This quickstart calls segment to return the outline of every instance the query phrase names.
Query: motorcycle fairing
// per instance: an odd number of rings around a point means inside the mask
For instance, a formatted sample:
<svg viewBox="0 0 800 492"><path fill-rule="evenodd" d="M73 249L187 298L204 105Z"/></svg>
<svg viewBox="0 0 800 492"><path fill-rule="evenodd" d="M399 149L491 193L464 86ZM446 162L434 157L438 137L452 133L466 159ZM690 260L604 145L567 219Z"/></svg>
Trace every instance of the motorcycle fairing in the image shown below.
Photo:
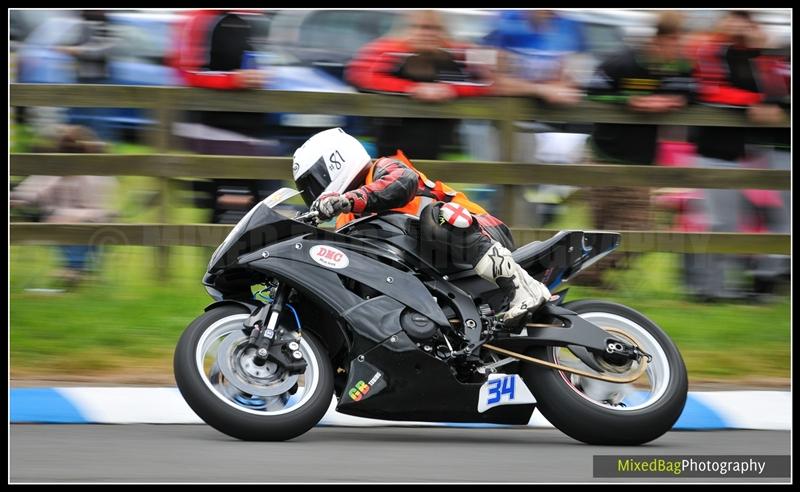
<svg viewBox="0 0 800 492"><path fill-rule="evenodd" d="M326 246L339 246L339 243L324 242L306 238L294 238L276 244L270 245L255 253L242 258L241 262L248 262L249 267L266 273L279 273L293 284L297 283L307 287L308 291L332 307L335 313L340 316L363 299L347 289L338 277L346 277L369 287L428 317L435 323L442 326L450 326L447 317L420 280L413 275L351 250L347 250L348 263L347 267L334 269L326 267L315 262L310 255L311 248L317 245ZM337 291L346 291L349 295ZM251 258L261 258L254 261Z"/></svg>
<svg viewBox="0 0 800 492"><path fill-rule="evenodd" d="M512 425L524 425L529 422L536 403L497 406L482 412L477 411L483 381L475 383L463 383L457 380L448 364L421 350L401 331L395 337L395 342L390 338L363 354L363 362L368 364L381 374L387 386L369 398L355 401L346 393L362 379L361 372L354 370L352 364L345 391L340 398L336 409L341 413L355 416L400 421L452 422L463 423L490 423Z"/></svg>

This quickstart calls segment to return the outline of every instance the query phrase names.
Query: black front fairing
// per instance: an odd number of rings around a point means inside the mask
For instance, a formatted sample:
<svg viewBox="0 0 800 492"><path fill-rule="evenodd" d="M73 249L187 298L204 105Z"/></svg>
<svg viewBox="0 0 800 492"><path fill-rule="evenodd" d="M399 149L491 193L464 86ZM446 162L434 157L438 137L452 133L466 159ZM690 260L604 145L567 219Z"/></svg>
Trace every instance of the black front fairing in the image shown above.
<svg viewBox="0 0 800 492"><path fill-rule="evenodd" d="M262 202L255 206L234 228L225 240L213 254L208 266L208 273L212 274L236 264L239 257L245 254L261 248L266 245L278 242L285 239L313 232L316 228L298 221L290 219L278 213Z"/></svg>
<svg viewBox="0 0 800 492"><path fill-rule="evenodd" d="M262 282L267 278L275 278L287 282L333 314L346 320L351 317L366 326L370 321L359 314L375 296L366 296L352 288L354 284L368 288L369 292L387 297L427 317L439 326L450 326L447 317L415 273L417 258L400 248L319 228L282 216L263 202L254 207L236 226L212 256L203 283L213 291L217 299L244 299L252 296L250 286ZM328 268L313 260L311 253L314 246L321 247L330 246L343 251L348 260L347 267L339 269ZM348 286L342 282L346 279L352 281ZM363 330L367 331L380 328L374 326Z"/></svg>
<svg viewBox="0 0 800 492"><path fill-rule="evenodd" d="M314 227L286 217L276 212L266 203L268 199L257 204L237 224L215 251L210 260L203 282L209 294L217 301L232 299L243 301L252 300L251 286L264 282L264 275L242 266L238 261L241 256L260 249L266 245L315 231Z"/></svg>
<svg viewBox="0 0 800 492"><path fill-rule="evenodd" d="M358 309L377 297L358 296L354 290L344 284L343 279L348 279L368 287L379 295L389 297L422 314L441 326L449 325L447 317L419 279L412 273L370 256L380 256L374 248L353 238L317 229L315 232L269 245L258 251L241 257L238 262L253 269L274 274L279 277L284 277L301 290L305 291L329 307L337 315L345 317L353 310ZM313 252L315 247L335 247L344 251L348 266L341 268L328 268L315 261Z"/></svg>

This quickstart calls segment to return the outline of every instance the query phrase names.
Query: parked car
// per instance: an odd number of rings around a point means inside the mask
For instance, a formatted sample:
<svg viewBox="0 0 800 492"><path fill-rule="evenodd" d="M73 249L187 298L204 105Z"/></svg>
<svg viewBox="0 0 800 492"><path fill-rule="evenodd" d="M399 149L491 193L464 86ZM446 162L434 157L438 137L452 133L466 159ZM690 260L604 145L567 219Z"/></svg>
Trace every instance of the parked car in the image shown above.
<svg viewBox="0 0 800 492"><path fill-rule="evenodd" d="M165 59L174 41L174 29L181 16L172 14L137 13L121 15L114 19L115 25L122 30L121 36L127 38L123 45L138 44L137 49L131 52L121 51L116 55L111 83L138 85L141 75L136 75L144 69L150 80L158 80L158 85L183 85L182 81L176 69L165 64ZM351 87L321 70L303 65L287 51L279 47L269 46L266 42L272 23L272 14L247 17L252 27L252 44L256 51L250 53L244 62L248 68L266 68L270 73L264 89L291 91L348 93L354 91ZM353 130L355 119L338 115L267 113L265 123L271 130L270 137L278 140L281 145L281 153L290 153L306 139L322 129L339 126Z"/></svg>
<svg viewBox="0 0 800 492"><path fill-rule="evenodd" d="M350 93L357 92L352 87L323 70L313 67L305 66L289 52L278 47L271 47L270 51L260 53L264 60L263 65L268 67L270 74L264 89L305 92ZM341 127L354 135L362 135L363 119L355 116L323 114L267 113L265 122L275 133L271 136L281 141L281 153L288 155L314 134L331 127Z"/></svg>
<svg viewBox="0 0 800 492"><path fill-rule="evenodd" d="M175 85L179 82L175 71L162 65L166 48L165 41L171 25L181 16L170 14L144 14L132 12L110 12L107 19L118 41L110 54L108 62L108 77L104 83L127 85ZM73 57L57 51L57 46L74 45L80 41L82 20L75 11L59 11L42 22L30 34L18 51L18 82L27 83L71 84L77 82L75 62ZM50 123L66 122L88 126L96 130L104 140L120 140L126 132L139 130L153 123L145 111L132 108L111 108L98 111L81 108L68 108L51 114Z"/></svg>
<svg viewBox="0 0 800 492"><path fill-rule="evenodd" d="M9 13L9 29L10 51L15 52L22 43L30 34L33 30L50 17L58 14L62 11L38 9L12 9Z"/></svg>
<svg viewBox="0 0 800 492"><path fill-rule="evenodd" d="M179 13L145 12L110 12L107 19L119 41L112 53L108 65L109 76L106 82L110 84L176 86L183 84L176 69L167 65L166 61L173 39L175 25L183 16ZM76 12L58 11L42 20L26 39L18 53L18 82L29 83L76 84L74 59L56 50L57 46L76 44L80 36L81 20ZM305 66L287 51L273 46L269 52L260 51L258 58L268 65L271 73L265 89L296 91L336 92L345 93L355 91L349 85L317 68ZM154 123L145 110L129 108L117 108L96 112L78 108L62 109L40 111L47 114L48 123L68 122L98 128L105 140L120 140L127 132L140 130ZM356 118L330 115L269 113L265 123L276 130L276 137L287 150L321 129L339 125L357 133ZM262 39L266 37L269 25L267 20L257 23L256 33Z"/></svg>

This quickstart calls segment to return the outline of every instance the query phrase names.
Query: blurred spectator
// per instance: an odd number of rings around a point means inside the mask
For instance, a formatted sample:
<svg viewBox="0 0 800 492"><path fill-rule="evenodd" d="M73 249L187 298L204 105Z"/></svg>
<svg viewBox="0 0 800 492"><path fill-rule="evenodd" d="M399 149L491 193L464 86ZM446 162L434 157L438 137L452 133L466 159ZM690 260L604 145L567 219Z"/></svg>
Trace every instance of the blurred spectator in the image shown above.
<svg viewBox="0 0 800 492"><path fill-rule="evenodd" d="M581 26L574 21L561 17L551 10L527 10L523 11L503 11L498 18L496 28L485 37L484 43L497 49L497 74L493 94L511 96L532 96L552 104L573 104L579 102L581 97L568 69L569 60L586 49ZM518 121L517 147L520 161L531 162L536 150L536 142L527 134L542 130L552 130L556 127ZM488 138L495 140L493 145L485 145L481 142L470 148L470 152L478 159L495 161L500 159L499 146L494 135L475 137L476 142Z"/></svg>
<svg viewBox="0 0 800 492"><path fill-rule="evenodd" d="M257 56L251 45L251 26L247 19L258 13L223 10L200 10L189 12L180 26L172 62L187 85L200 88L226 90L260 89L265 87L268 73L255 62ZM192 151L204 154L247 155L275 155L279 153L278 142L270 139L264 114L220 111L199 111L188 114L189 121L175 124L175 132ZM202 202L200 206L214 210L210 219L213 223L235 223L261 198L266 197L279 183L268 181L217 179L209 182L198 182L198 190L211 199Z"/></svg>
<svg viewBox="0 0 800 492"><path fill-rule="evenodd" d="M673 12L661 13L654 37L637 49L627 48L602 62L587 87L589 100L624 104L630 110L647 113L663 113L685 107L694 97L695 88L691 62L683 57L681 15ZM612 124L600 123L593 126L592 141L595 151L603 158L628 164L649 165L653 163L656 153L658 126L637 124Z"/></svg>
<svg viewBox="0 0 800 492"><path fill-rule="evenodd" d="M106 84L109 78L108 63L114 49L118 42L107 20L105 10L82 10L81 15L80 36L75 44L66 46L58 46L56 50L74 58L77 82L83 84ZM114 111L108 108L72 108L69 112L68 122L73 125L86 121L90 128L102 138L108 140L111 134L104 119Z"/></svg>
<svg viewBox="0 0 800 492"><path fill-rule="evenodd" d="M83 10L80 15L83 20L81 27L81 33L77 44L66 46L60 46L56 49L63 53L74 57L76 61L76 75L78 83L95 84L105 83L108 78L108 63L111 53L117 42L108 24L105 11L101 10Z"/></svg>
<svg viewBox="0 0 800 492"><path fill-rule="evenodd" d="M116 188L116 178L107 176L29 176L10 192L10 206L19 209L27 209L28 213L37 211L30 217L38 221L57 223L77 223L110 222L114 214L109 204ZM55 281L66 288L75 286L94 270L99 248L95 245L65 245L58 247L64 264L53 276ZM57 132L57 142L54 149L39 149L63 153L100 153L105 151L105 145L89 128L78 126L61 126Z"/></svg>
<svg viewBox="0 0 800 492"><path fill-rule="evenodd" d="M575 87L573 75L568 68L571 58L587 50L581 25L577 22L560 16L552 10L526 10L522 11L505 11L500 14L496 28L484 38L485 44L501 49L501 61L508 66L506 70L515 80L504 89L518 95L530 95L539 96L551 102L577 102L575 94L563 90L560 96L558 91L548 92L549 87L541 87L542 83L554 85L558 88Z"/></svg>
<svg viewBox="0 0 800 492"><path fill-rule="evenodd" d="M729 11L720 20L715 33L702 39L696 46L694 54L698 61L695 75L699 83L699 100L707 104L743 110L752 122L761 124L780 123L788 117L790 84L787 53L769 49L765 32L747 11ZM763 167L789 170L790 128L699 127L694 130L692 139L697 146L697 166L731 168L758 166L759 156ZM753 190L715 190L704 190L705 199L703 203L711 231L718 232L748 231L789 232L789 193ZM687 255L685 266L690 289L699 297L707 299L743 297L746 293L731 280L740 276L745 269L744 259L727 255ZM789 258L765 257L756 258L754 270L755 282L769 291L768 284L789 273Z"/></svg>
<svg viewBox="0 0 800 492"><path fill-rule="evenodd" d="M586 49L582 28L579 23L563 17L551 10L512 10L500 12L494 28L484 39L484 44L497 49L497 76L494 93L498 95L537 97L551 104L577 104L581 96L571 76L570 61ZM566 163L582 156L585 137L563 134L577 131L574 125L527 122L515 122L515 153L511 158L517 162L539 162ZM571 187L545 185L520 187L515 195L515 213L525 222L506 217L508 221L534 227L543 225L554 213L555 204L571 191ZM469 143L469 152L476 160L497 161L501 159L499 139L493 127L486 122L470 120L463 123L462 128Z"/></svg>
<svg viewBox="0 0 800 492"><path fill-rule="evenodd" d="M695 88L691 63L683 57L682 40L682 15L675 12L662 12L659 17L655 35L637 48L626 48L601 63L587 87L590 100L622 104L632 111L647 113L664 113L685 107L694 97ZM594 227L605 230L652 230L650 188L601 187L591 189L591 198ZM600 123L593 126L592 143L598 161L622 164L651 165L655 161L659 126L638 124L612 124ZM598 284L605 266L623 267L616 258L608 258L580 278L581 282ZM630 255L624 255L625 260L630 260Z"/></svg>
<svg viewBox="0 0 800 492"><path fill-rule="evenodd" d="M491 90L491 75L474 64L466 63L468 46L450 39L446 30L440 14L434 11L413 11L408 14L406 29L397 36L391 35L377 39L363 47L346 68L346 79L362 91L405 94L419 101L436 103L463 97L487 95ZM392 155L400 148L412 158L423 159L438 159L442 151L457 144L455 130L458 121L448 119L403 118L377 118L374 129L378 155Z"/></svg>

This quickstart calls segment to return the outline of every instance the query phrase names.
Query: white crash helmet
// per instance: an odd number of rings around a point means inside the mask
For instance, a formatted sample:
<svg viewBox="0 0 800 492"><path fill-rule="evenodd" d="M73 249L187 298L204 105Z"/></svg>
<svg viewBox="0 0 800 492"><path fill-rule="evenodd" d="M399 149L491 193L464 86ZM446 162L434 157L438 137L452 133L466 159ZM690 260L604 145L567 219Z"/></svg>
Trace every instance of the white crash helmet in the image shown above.
<svg viewBox="0 0 800 492"><path fill-rule="evenodd" d="M293 165L293 179L305 202L309 207L316 198L325 193L334 192L342 193L349 190L358 181L363 178L370 165L371 159L367 151L359 141L339 128L333 128L321 132L314 135L295 151Z"/></svg>

